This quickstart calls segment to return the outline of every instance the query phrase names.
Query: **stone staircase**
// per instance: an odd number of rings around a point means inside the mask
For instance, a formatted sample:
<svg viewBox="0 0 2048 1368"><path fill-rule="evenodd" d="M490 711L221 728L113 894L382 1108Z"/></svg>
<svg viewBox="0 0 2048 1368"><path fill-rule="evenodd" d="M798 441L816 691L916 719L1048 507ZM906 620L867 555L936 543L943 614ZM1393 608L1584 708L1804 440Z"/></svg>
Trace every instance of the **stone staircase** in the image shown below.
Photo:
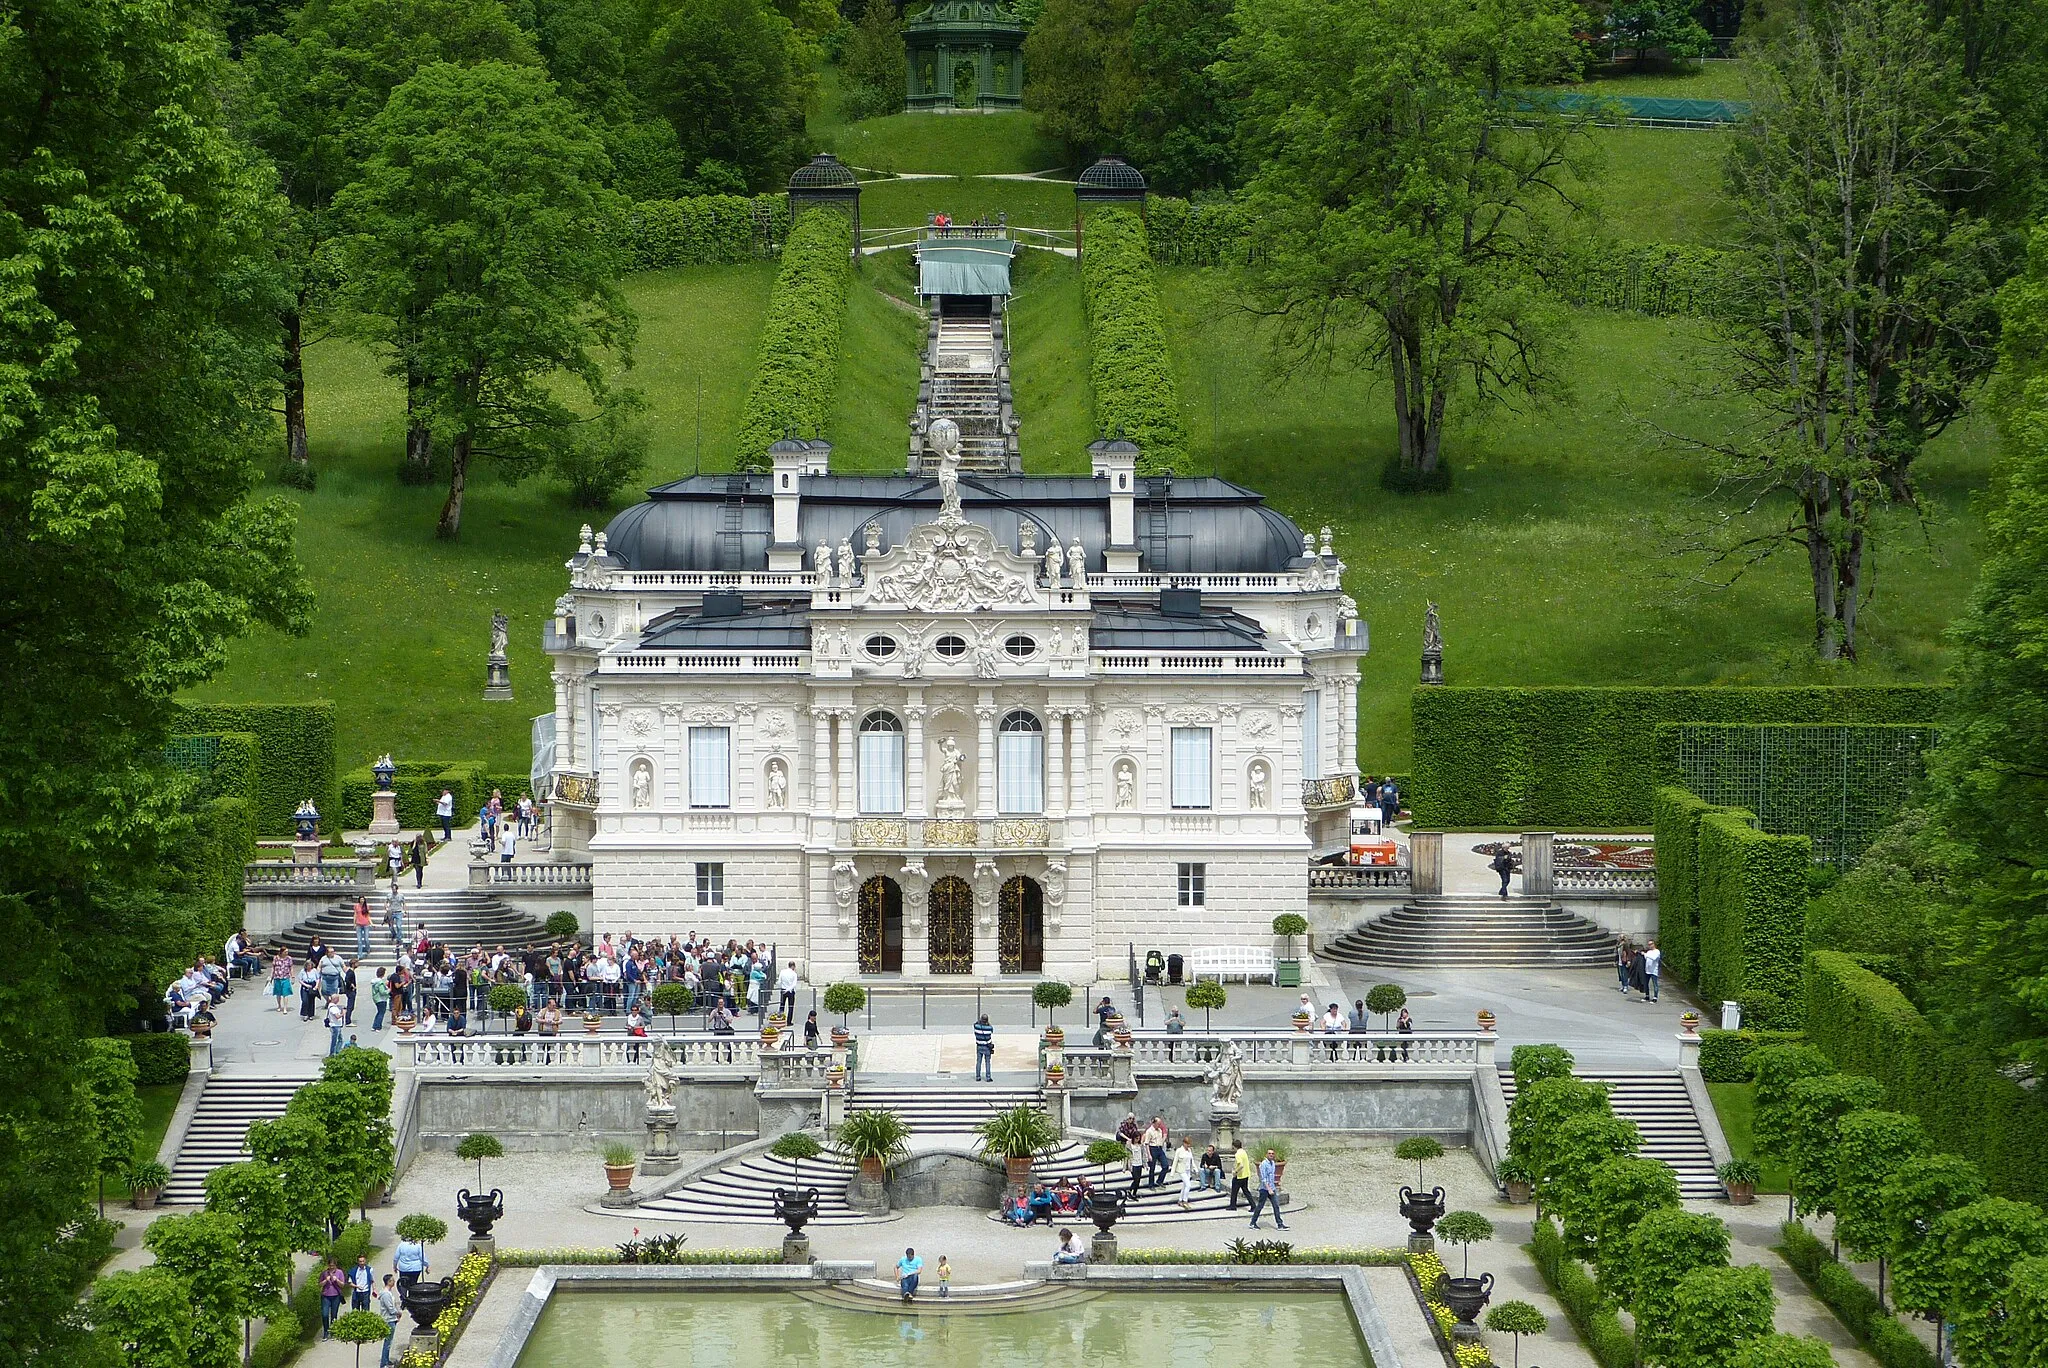
<svg viewBox="0 0 2048 1368"><path fill-rule="evenodd" d="M1612 967L1616 937L1549 898L1516 896L1506 899L1484 894L1419 895L1393 910L1317 947L1317 955L1345 963L1421 968L1537 966L1571 968Z"/></svg>
<svg viewBox="0 0 2048 1368"><path fill-rule="evenodd" d="M1677 1176L1681 1193L1687 1199L1717 1199L1724 1195L1704 1133L1680 1074L1673 1072L1615 1072L1577 1071L1576 1076L1586 1081L1607 1084L1614 1113L1635 1123L1642 1137L1640 1156L1664 1163ZM1502 1069L1502 1085L1510 1105L1517 1091L1512 1072Z"/></svg>
<svg viewBox="0 0 2048 1368"><path fill-rule="evenodd" d="M820 1207L816 1225L852 1225L877 1219L852 1209L844 1194L857 1166L829 1152L796 1164L760 1152L696 1176L668 1192L639 1203L632 1211L642 1217L683 1221L779 1226L773 1199L774 1189L799 1185L819 1188ZM987 1117L1019 1105L1043 1106L1037 1092L974 1087L922 1088L904 1086L861 1089L848 1101L850 1111L893 1110L912 1126L911 1155L935 1152L976 1153L974 1127ZM1166 1223L1229 1217L1226 1192L1195 1192L1188 1212L1178 1209L1178 1183L1167 1182L1156 1188L1144 1187L1120 1224ZM1055 1184L1061 1177L1102 1185L1105 1171L1085 1161L1086 1138L1071 1141L1034 1163L1034 1178ZM1120 1192L1128 1189L1128 1169L1112 1169L1109 1186ZM1248 1212L1240 1208L1236 1219L1248 1220ZM1085 1218L1069 1218L1069 1224L1085 1224Z"/></svg>
<svg viewBox="0 0 2048 1368"><path fill-rule="evenodd" d="M172 1177L158 1199L164 1205L202 1205L205 1199L204 1180L214 1169L246 1159L245 1141L251 1122L281 1116L294 1093L317 1076L312 1074L290 1076L256 1076L216 1075L208 1080L172 1166Z"/></svg>
<svg viewBox="0 0 2048 1368"><path fill-rule="evenodd" d="M990 317L940 317L932 346L931 389L928 417L950 417L961 429L961 469L967 473L1002 474L1009 470L1009 440L1003 424L1002 381L999 371L1004 359ZM927 463L935 469L935 461L927 455Z"/></svg>
<svg viewBox="0 0 2048 1368"><path fill-rule="evenodd" d="M408 939L415 939L423 925L436 940L463 952L478 944L489 950L501 946L514 950L548 942L544 921L516 910L486 892L464 889L409 889L404 889L405 927ZM280 938L295 957L304 957L316 933L345 956L352 956L356 942L352 902L338 902L294 926ZM383 924L388 895L380 892L370 896L370 954L363 964L367 968L395 966L395 952L389 931Z"/></svg>

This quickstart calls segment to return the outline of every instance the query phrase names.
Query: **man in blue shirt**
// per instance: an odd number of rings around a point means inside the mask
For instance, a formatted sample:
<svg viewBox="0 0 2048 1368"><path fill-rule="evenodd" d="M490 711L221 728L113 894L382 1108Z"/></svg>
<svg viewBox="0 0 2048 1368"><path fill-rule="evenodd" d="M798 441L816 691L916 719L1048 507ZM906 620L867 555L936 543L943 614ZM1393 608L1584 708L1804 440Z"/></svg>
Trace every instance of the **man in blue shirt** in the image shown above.
<svg viewBox="0 0 2048 1368"><path fill-rule="evenodd" d="M1254 1199L1250 1224L1250 1228L1259 1229L1259 1217L1266 1204L1271 1201L1276 1228L1283 1230L1288 1228L1281 1216L1278 1171L1275 1150L1268 1149L1258 1167L1259 1188Z"/></svg>
<svg viewBox="0 0 2048 1368"><path fill-rule="evenodd" d="M913 1247L907 1247L904 1256L897 1265L902 1300L906 1303L912 1302L917 1290L923 1261L917 1257Z"/></svg>
<svg viewBox="0 0 2048 1368"><path fill-rule="evenodd" d="M988 1016L983 1013L973 1028L976 1053L976 1081L993 1081L993 1050L994 1032Z"/></svg>

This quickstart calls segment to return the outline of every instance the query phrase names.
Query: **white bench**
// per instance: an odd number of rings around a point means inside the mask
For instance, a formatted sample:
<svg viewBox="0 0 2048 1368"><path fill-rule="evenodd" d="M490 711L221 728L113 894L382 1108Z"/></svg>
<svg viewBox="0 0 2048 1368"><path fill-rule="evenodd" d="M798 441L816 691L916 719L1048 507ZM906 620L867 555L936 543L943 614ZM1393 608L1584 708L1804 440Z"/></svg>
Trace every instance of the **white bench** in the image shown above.
<svg viewBox="0 0 2048 1368"><path fill-rule="evenodd" d="M1241 976L1248 985L1255 974L1277 984L1275 956L1270 948L1244 946L1198 947L1190 956L1190 976L1193 981L1211 975L1220 982L1226 978Z"/></svg>

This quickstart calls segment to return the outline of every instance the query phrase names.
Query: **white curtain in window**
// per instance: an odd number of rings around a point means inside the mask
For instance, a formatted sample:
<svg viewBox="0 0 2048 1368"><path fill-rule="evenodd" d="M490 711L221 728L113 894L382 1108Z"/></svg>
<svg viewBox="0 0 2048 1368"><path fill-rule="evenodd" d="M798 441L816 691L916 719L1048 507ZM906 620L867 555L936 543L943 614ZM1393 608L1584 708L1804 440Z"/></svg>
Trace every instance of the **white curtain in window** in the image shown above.
<svg viewBox="0 0 2048 1368"><path fill-rule="evenodd" d="M694 808L728 808L731 804L729 729L724 727L690 727L689 732L689 777L690 805Z"/></svg>
<svg viewBox="0 0 2048 1368"><path fill-rule="evenodd" d="M998 811L1007 814L1036 814L1044 811L1044 734L1036 719L1027 714L1012 714L1005 719L998 737Z"/></svg>
<svg viewBox="0 0 2048 1368"><path fill-rule="evenodd" d="M1321 691L1311 690L1303 694L1302 738L1303 754L1303 779L1308 780L1321 779Z"/></svg>
<svg viewBox="0 0 2048 1368"><path fill-rule="evenodd" d="M1211 807L1211 729L1204 727L1176 727L1171 730L1171 805L1175 808L1207 809Z"/></svg>
<svg viewBox="0 0 2048 1368"><path fill-rule="evenodd" d="M858 766L857 770L859 811L866 813L901 813L904 809L904 735L899 729L869 729L864 727L858 737Z"/></svg>

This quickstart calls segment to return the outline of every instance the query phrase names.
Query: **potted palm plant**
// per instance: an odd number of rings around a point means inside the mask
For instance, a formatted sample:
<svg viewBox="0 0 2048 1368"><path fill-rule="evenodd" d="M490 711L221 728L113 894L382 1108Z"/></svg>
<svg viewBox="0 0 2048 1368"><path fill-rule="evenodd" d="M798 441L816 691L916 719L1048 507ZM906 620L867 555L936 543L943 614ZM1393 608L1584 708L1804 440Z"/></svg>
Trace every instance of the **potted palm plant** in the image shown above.
<svg viewBox="0 0 2048 1368"><path fill-rule="evenodd" d="M610 1190L617 1192L628 1191L631 1186L637 1162L636 1152L631 1146L621 1141L610 1141L601 1146L600 1153Z"/></svg>
<svg viewBox="0 0 2048 1368"><path fill-rule="evenodd" d="M167 1167L155 1161L146 1161L134 1165L128 1169L126 1176L131 1196L131 1205L137 1209L150 1209L154 1207L162 1190L169 1182L171 1174Z"/></svg>
<svg viewBox="0 0 2048 1368"><path fill-rule="evenodd" d="M1058 1146L1062 1138L1059 1128L1043 1110L1027 1104L991 1115L976 1127L980 1150L984 1157L1003 1160L1008 1184L1029 1184L1035 1157Z"/></svg>
<svg viewBox="0 0 2048 1368"><path fill-rule="evenodd" d="M1756 1187L1761 1175L1760 1166L1749 1158L1736 1158L1721 1166L1717 1174L1725 1186L1730 1204L1744 1206L1754 1203Z"/></svg>
<svg viewBox="0 0 2048 1368"><path fill-rule="evenodd" d="M884 1109L851 1112L834 1133L835 1148L858 1163L863 1178L877 1183L883 1179L887 1165L907 1154L907 1141L912 1133L911 1127L895 1112Z"/></svg>

